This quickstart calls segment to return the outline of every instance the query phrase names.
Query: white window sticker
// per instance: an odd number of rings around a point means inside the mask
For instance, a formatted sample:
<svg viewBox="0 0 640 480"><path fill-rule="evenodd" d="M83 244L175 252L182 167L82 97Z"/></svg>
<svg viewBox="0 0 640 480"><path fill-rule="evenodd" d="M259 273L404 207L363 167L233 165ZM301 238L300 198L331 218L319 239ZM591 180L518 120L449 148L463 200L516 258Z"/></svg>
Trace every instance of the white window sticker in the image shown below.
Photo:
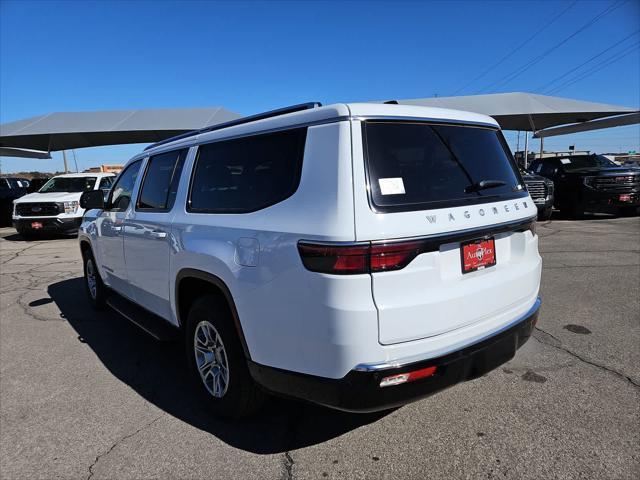
<svg viewBox="0 0 640 480"><path fill-rule="evenodd" d="M570 164L571 162L571 160L569 159L561 159L561 163L564 164Z"/></svg>
<svg viewBox="0 0 640 480"><path fill-rule="evenodd" d="M400 176L396 178L382 178L378 179L379 184L382 195L387 195L406 194L405 190L403 180Z"/></svg>

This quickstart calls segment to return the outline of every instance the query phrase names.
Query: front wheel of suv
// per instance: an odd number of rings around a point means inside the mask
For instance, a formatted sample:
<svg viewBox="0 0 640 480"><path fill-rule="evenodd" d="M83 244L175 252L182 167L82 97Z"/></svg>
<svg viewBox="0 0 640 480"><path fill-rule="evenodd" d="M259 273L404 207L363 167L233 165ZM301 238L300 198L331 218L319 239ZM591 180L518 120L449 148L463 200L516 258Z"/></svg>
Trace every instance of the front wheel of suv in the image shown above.
<svg viewBox="0 0 640 480"><path fill-rule="evenodd" d="M89 300L94 308L98 310L104 309L106 305L107 288L102 281L93 255L90 249L88 249L83 252L84 274L84 281L85 287Z"/></svg>
<svg viewBox="0 0 640 480"><path fill-rule="evenodd" d="M257 411L263 402L264 396L252 379L246 363L242 347L228 311L216 296L208 294L197 299L190 308L186 324L185 347L188 367L193 381L207 404L214 414L222 417L237 418L249 415Z"/></svg>

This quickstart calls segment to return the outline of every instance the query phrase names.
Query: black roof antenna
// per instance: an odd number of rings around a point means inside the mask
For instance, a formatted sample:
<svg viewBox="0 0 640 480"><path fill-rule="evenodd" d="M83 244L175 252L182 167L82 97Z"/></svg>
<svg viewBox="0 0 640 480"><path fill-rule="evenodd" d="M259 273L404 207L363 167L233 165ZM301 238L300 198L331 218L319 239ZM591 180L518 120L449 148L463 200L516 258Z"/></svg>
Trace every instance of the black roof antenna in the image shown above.
<svg viewBox="0 0 640 480"><path fill-rule="evenodd" d="M382 103L387 104L396 104L397 106L398 102L397 100L389 100Z"/></svg>

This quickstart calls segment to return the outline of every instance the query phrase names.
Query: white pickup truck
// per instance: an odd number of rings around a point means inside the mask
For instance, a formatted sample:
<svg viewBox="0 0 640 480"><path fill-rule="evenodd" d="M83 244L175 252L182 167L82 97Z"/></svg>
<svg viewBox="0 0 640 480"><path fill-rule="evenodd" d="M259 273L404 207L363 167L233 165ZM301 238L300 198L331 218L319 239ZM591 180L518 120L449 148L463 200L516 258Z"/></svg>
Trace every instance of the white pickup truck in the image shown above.
<svg viewBox="0 0 640 480"><path fill-rule="evenodd" d="M84 211L79 205L79 199L83 192L93 190L103 190L107 195L115 177L114 173L77 173L75 174L66 174L53 177L37 192L26 195L15 200L13 209L12 222L18 233L24 236L34 235L40 233L76 233L81 223Z"/></svg>

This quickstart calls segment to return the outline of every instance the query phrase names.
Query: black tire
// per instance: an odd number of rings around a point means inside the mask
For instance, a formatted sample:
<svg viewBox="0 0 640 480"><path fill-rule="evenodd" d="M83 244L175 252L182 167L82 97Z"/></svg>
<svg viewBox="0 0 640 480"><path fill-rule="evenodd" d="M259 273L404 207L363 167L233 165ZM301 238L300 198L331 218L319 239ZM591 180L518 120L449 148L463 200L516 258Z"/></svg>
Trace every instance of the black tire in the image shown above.
<svg viewBox="0 0 640 480"><path fill-rule="evenodd" d="M217 416L231 418L245 417L259 410L263 403L265 395L256 385L249 372L242 347L232 319L225 302L223 302L213 294L206 294L196 300L190 308L187 319L185 341L185 348L188 368L193 382L210 410ZM196 332L200 341L204 339L203 329L208 329L211 325L214 329L211 338L217 333L223 348L215 353L209 353L213 360L208 360L201 351L196 354ZM227 382L220 380L218 384L223 387L218 390L217 397L211 389L216 388L214 374L220 374L225 370L219 366L227 361ZM205 362L212 366L208 369L207 381L212 383L207 386L198 369L198 361L201 365ZM210 347L217 343L207 342ZM202 347L204 343L197 343Z"/></svg>
<svg viewBox="0 0 640 480"><path fill-rule="evenodd" d="M17 232L23 239L27 240L31 240L35 238L35 234L29 230L23 229L16 229Z"/></svg>
<svg viewBox="0 0 640 480"><path fill-rule="evenodd" d="M629 217L637 215L639 211L639 207L627 206L629 207L620 207L618 210L619 215L625 217Z"/></svg>
<svg viewBox="0 0 640 480"><path fill-rule="evenodd" d="M88 248L83 251L84 283L86 293L91 304L96 310L103 310L106 306L107 289L102 280L96 265L95 259L90 249ZM92 288L90 286L90 279L92 275L95 282L95 292L92 292Z"/></svg>
<svg viewBox="0 0 640 480"><path fill-rule="evenodd" d="M538 220L541 221L548 221L551 219L552 213L552 208L550 207L548 208L543 210L538 213Z"/></svg>
<svg viewBox="0 0 640 480"><path fill-rule="evenodd" d="M568 202L561 204L560 208L562 215L571 218L580 218L584 216L584 210L575 202Z"/></svg>

